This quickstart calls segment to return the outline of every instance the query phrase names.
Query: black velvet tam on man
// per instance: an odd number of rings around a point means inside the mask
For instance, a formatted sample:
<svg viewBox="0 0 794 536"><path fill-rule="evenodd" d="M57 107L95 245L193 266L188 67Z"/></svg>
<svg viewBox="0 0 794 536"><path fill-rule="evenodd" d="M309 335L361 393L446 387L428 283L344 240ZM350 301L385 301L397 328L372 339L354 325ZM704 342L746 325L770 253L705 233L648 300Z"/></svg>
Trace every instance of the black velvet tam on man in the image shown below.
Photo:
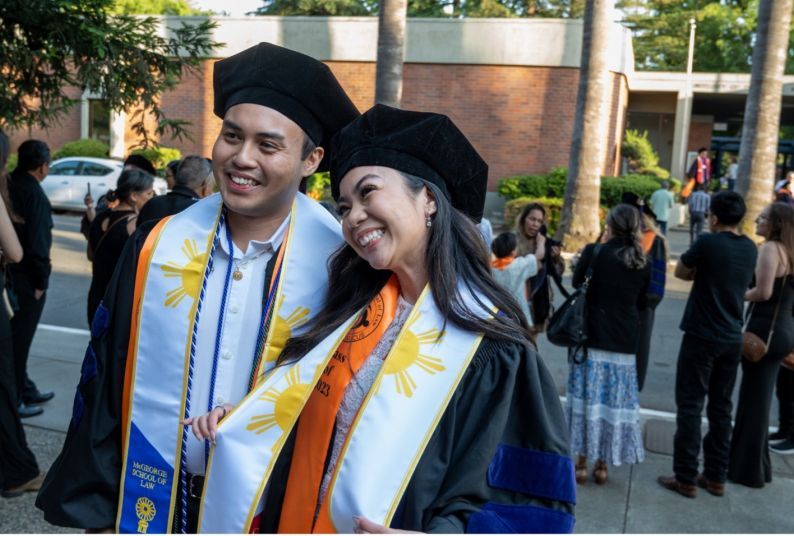
<svg viewBox="0 0 794 536"><path fill-rule="evenodd" d="M317 146L327 147L330 136L359 115L358 111L328 67L314 58L270 43L262 43L216 63L214 67L214 113L222 119L231 106L243 103L258 104L278 111L296 123ZM317 171L327 171L327 157Z"/></svg>
<svg viewBox="0 0 794 536"><path fill-rule="evenodd" d="M439 187L455 207L479 223L482 217L487 184L488 166L464 135L447 116L434 113L404 111L379 104L370 109L339 132L332 141L331 185L334 198L339 199L339 183L350 169L363 166L381 166L391 168L426 180Z"/></svg>

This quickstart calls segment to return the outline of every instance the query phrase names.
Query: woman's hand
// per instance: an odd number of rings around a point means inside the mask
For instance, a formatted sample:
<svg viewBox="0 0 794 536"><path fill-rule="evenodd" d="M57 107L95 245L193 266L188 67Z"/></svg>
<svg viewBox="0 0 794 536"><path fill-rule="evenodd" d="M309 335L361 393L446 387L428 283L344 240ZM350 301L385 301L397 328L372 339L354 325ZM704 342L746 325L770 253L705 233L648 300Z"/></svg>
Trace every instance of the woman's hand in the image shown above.
<svg viewBox="0 0 794 536"><path fill-rule="evenodd" d="M355 533L360 534L396 533L419 533L421 532L403 530L390 528L373 522L362 516L354 518L356 524Z"/></svg>
<svg viewBox="0 0 794 536"><path fill-rule="evenodd" d="M230 404L225 404L222 406L216 406L213 410L206 414L196 417L190 417L181 422L181 424L191 426L195 437L199 440L208 439L214 443L216 436L218 424L234 407Z"/></svg>

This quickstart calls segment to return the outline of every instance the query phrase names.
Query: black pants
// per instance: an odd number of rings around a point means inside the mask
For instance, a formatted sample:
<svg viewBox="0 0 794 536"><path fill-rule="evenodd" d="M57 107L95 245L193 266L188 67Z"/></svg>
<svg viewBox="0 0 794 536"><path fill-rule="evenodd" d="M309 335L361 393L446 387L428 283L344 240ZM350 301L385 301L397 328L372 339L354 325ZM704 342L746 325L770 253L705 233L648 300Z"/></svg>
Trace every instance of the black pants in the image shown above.
<svg viewBox="0 0 794 536"><path fill-rule="evenodd" d="M794 441L794 371L790 370L785 367L781 366L778 372L776 390L776 394L779 406L779 429L787 433L790 440Z"/></svg>
<svg viewBox="0 0 794 536"><path fill-rule="evenodd" d="M650 349L653 327L655 316L655 309L651 307L646 307L640 311L639 339L636 359L636 363L638 386L638 390L642 392L648 368Z"/></svg>
<svg viewBox="0 0 794 536"><path fill-rule="evenodd" d="M702 234L705 220L705 214L702 212L691 212L690 215L690 245L694 243L697 238Z"/></svg>
<svg viewBox="0 0 794 536"><path fill-rule="evenodd" d="M677 427L674 439L674 451L673 468L678 480L685 483L694 484L698 473L698 457L701 445L701 417L706 396L708 396L707 414L710 430L703 439L704 467L703 474L710 480L721 483L726 481L732 427L731 422L732 406L731 395L735 384L738 366L741 358L741 342L727 343L706 341L687 333L683 338L679 353L676 378Z"/></svg>
<svg viewBox="0 0 794 536"><path fill-rule="evenodd" d="M201 498L188 493L187 500L187 507L186 526L185 533L190 534L198 534L198 519L201 503ZM172 525L172 533L177 534L182 533L181 523L182 517L182 490L181 481L178 482L176 501Z"/></svg>
<svg viewBox="0 0 794 536"><path fill-rule="evenodd" d="M17 393L20 400L37 391L37 387L30 379L27 374L27 364L31 345L45 304L46 292L38 301L34 294L35 290L27 277L16 272L12 282L19 304L19 309L11 321L13 340L13 351Z"/></svg>
<svg viewBox="0 0 794 536"><path fill-rule="evenodd" d="M24 431L17 410L17 396L11 340L10 323L4 306L0 303L0 488L7 489L21 485L38 475L39 469L34 455L27 446Z"/></svg>

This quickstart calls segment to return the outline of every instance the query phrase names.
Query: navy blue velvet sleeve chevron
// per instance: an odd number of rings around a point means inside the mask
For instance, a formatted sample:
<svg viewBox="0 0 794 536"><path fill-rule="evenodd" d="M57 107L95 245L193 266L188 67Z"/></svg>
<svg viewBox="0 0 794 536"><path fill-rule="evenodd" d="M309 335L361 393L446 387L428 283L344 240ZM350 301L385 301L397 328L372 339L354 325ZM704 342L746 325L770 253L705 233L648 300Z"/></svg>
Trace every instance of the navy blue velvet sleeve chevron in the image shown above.
<svg viewBox="0 0 794 536"><path fill-rule="evenodd" d="M554 382L538 354L528 346L486 339L482 343L421 458L392 523L391 527L428 532L481 532L560 533L571 532L574 526L575 484L573 466L569 453L567 426Z"/></svg>

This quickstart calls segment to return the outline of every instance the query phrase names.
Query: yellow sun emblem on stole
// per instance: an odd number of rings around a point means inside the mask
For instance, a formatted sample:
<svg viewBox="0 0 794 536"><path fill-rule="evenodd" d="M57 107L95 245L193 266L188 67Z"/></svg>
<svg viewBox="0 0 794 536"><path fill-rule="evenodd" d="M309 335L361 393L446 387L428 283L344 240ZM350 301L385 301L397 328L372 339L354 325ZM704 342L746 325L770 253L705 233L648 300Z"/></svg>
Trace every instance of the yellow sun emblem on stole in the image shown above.
<svg viewBox="0 0 794 536"><path fill-rule="evenodd" d="M393 375L397 392L411 398L417 386L410 370L414 366L432 375L445 370L444 362L439 358L421 353L421 346L440 342L443 338L438 329L434 328L415 334L410 328L419 320L419 315L417 315L397 342L396 346L384 365L384 376Z"/></svg>
<svg viewBox="0 0 794 536"><path fill-rule="evenodd" d="M298 306L286 317L281 316L276 313L270 327L271 333L268 346L265 353L264 358L264 362L275 362L288 339L292 336L293 331L306 323L309 319L310 310L302 306ZM278 300L276 311L280 310L284 300L284 296L281 296Z"/></svg>
<svg viewBox="0 0 794 536"><path fill-rule="evenodd" d="M295 365L286 375L287 388L280 390L274 385L261 395L259 399L273 404L273 412L251 416L250 423L246 426L247 430L256 434L262 434L277 425L284 431L288 430L295 414L300 410L302 402L311 388L310 384L300 383L300 376L299 365Z"/></svg>
<svg viewBox="0 0 794 536"><path fill-rule="evenodd" d="M182 252L188 261L183 267L171 260L161 267L165 277L173 278L177 277L181 278L181 285L166 294L165 306L176 308L185 297L189 296L194 300L198 299L201 288L206 257L207 253L199 253L196 240L186 240L181 248Z"/></svg>

